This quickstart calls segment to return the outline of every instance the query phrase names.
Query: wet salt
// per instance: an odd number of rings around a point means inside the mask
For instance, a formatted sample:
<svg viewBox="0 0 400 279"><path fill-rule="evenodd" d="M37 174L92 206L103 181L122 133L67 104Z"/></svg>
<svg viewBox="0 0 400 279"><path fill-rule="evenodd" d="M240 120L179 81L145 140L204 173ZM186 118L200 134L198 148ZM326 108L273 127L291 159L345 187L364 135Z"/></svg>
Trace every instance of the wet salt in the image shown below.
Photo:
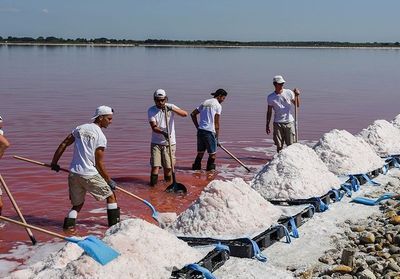
<svg viewBox="0 0 400 279"><path fill-rule="evenodd" d="M362 138L355 136L344 130L339 130L336 129L324 134L318 142L313 148L317 154L326 165L330 171L338 175L343 175L365 173L379 168L384 165L384 160L377 155L370 145L365 142Z"/></svg>
<svg viewBox="0 0 400 279"><path fill-rule="evenodd" d="M386 156L400 153L400 130L386 120L377 120L365 129L362 130L359 134L374 150L379 156Z"/></svg>
<svg viewBox="0 0 400 279"><path fill-rule="evenodd" d="M314 151L308 146L297 143L284 149L274 156L273 160L264 166L251 182L251 187L261 194L265 199L272 200L276 200L301 199L324 195L332 188L338 188L341 184L339 179L333 173L329 171L327 167Z"/></svg>
<svg viewBox="0 0 400 279"><path fill-rule="evenodd" d="M245 236L251 236L254 234L265 230L277 221L281 215L281 211L263 198L255 191L241 178L236 178L230 181L226 181L214 180L207 186L196 201L185 211L179 215L177 220L171 226L169 230L179 235L202 237L207 237L230 238Z"/></svg>
<svg viewBox="0 0 400 279"><path fill-rule="evenodd" d="M104 266L101 265L87 255L75 244L68 244L59 252L50 256L43 261L38 263L26 270L22 270L14 273L11 278L26 278L30 277L39 278L155 278L169 278L174 266L181 268L186 264L193 263L199 261L204 255L194 248L190 247L185 243L166 231L154 225L140 219L128 219L112 227L106 233L106 237L102 240L113 248L118 251L121 255Z"/></svg>

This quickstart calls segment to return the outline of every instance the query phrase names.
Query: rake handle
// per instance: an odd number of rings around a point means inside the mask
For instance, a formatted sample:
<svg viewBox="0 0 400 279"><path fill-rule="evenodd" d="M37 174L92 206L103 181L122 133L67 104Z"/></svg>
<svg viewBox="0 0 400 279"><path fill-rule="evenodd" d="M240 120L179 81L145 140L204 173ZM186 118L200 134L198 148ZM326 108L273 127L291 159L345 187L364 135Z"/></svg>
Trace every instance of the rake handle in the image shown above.
<svg viewBox="0 0 400 279"><path fill-rule="evenodd" d="M2 176L0 174L0 181L3 186L3 187L5 190L5 191L9 197L12 204L16 211L23 223L27 224L27 223L14 198L6 184ZM27 233L33 244L34 246L37 242L33 234L29 228L26 228Z"/></svg>
<svg viewBox="0 0 400 279"><path fill-rule="evenodd" d="M14 155L13 157L16 159L28 162L39 165L44 166L50 168L52 167L50 166L52 165L41 162L30 159L27 158ZM143 202L145 202L143 199L125 190L124 189L117 186L116 189L126 194L139 200ZM60 168L60 170L65 172L70 173L70 171L69 170L64 168Z"/></svg>
<svg viewBox="0 0 400 279"><path fill-rule="evenodd" d="M3 216L0 216L0 220L2 220L22 226L26 228L29 228L43 233L48 234L52 236L60 238L64 240L67 238L67 237L57 233L31 225L8 218Z"/></svg>
<svg viewBox="0 0 400 279"><path fill-rule="evenodd" d="M252 171L243 163L235 156L233 154L220 144L219 143L219 147L229 155L241 165L249 172Z"/></svg>

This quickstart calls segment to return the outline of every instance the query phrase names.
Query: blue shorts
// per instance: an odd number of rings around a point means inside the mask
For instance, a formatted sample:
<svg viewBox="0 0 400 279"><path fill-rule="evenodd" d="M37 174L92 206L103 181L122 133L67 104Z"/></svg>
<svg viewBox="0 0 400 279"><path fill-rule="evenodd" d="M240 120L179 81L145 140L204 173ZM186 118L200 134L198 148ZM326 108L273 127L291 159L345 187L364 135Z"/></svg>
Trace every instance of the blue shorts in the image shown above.
<svg viewBox="0 0 400 279"><path fill-rule="evenodd" d="M200 129L198 129L197 134L197 152L204 152L206 149L209 154L215 154L217 149L217 143L216 134L212 132Z"/></svg>

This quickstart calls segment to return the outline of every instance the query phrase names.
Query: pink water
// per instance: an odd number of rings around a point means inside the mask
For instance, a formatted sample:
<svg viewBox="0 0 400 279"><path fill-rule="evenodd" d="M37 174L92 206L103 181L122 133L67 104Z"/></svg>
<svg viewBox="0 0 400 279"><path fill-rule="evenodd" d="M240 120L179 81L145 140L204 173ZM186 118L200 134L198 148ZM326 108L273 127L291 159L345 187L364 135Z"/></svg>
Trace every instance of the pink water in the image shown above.
<svg viewBox="0 0 400 279"><path fill-rule="evenodd" d="M106 152L106 165L110 174L125 189L147 200L160 212L182 212L197 198L204 187L213 179L223 179L239 176L249 181L255 172L249 174L220 149L217 155L218 172L214 175L192 172L190 166L195 156L196 144L195 129L189 117L176 119L177 147L176 178L188 188L188 194L184 196L165 193L166 184L161 182L155 189L148 186L149 170L149 149L151 132L146 113L148 107L152 105L152 92L159 87L167 91L171 102L190 112L205 99L210 97L209 93L222 86L230 93L223 106L221 140L225 147L254 170L263 165L274 153L271 138L265 134L265 95L272 90L271 78L276 74L284 74L288 88L298 87L302 89L302 106L299 113L300 140L315 141L324 133L334 128L343 129L356 133L376 119L393 119L399 112L399 78L400 53L394 50L282 49L212 49L190 48L104 48L82 47L4 47L0 48L0 113L5 121L4 130L12 145L0 163L0 172L29 223L61 234L62 221L70 206L68 198L66 174L53 172L46 168L15 160L11 155L17 155L48 163L58 145L75 126L88 122L96 107L103 104L111 106L116 110L113 123L105 132L109 142ZM105 212L100 211L106 205L89 196L79 216L77 235L84 235L88 233L101 234L107 229ZM22 243L30 244L24 229L7 223L0 231L0 254L7 254L10 249ZM123 219L136 216L153 222L149 208L142 203L121 193L117 193ZM18 218L7 198L3 196L5 204L3 216ZM68 167L72 149L70 148L59 162L64 167ZM53 238L34 231L37 241L44 242Z"/></svg>

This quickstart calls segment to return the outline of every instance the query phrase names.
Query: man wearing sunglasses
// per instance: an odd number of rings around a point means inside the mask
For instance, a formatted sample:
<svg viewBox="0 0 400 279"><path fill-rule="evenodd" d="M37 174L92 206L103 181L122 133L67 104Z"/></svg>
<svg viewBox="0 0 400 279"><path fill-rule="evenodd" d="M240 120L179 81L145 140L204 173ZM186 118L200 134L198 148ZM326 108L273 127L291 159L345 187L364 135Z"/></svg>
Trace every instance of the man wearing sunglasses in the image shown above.
<svg viewBox="0 0 400 279"><path fill-rule="evenodd" d="M164 169L164 179L168 184L172 179L172 172L171 159L168 150L170 144L173 164L175 164L175 160L176 142L174 122L174 115L176 114L182 117L186 117L188 114L186 111L171 103L167 103L168 99L166 92L162 89L157 89L153 94L153 98L155 105L148 109L148 120L152 129L151 146L151 156L150 161L151 165L150 186L155 186L158 181L158 175L160 166ZM165 115L165 111L167 113L168 121L168 128L170 135L168 135L167 126Z"/></svg>

